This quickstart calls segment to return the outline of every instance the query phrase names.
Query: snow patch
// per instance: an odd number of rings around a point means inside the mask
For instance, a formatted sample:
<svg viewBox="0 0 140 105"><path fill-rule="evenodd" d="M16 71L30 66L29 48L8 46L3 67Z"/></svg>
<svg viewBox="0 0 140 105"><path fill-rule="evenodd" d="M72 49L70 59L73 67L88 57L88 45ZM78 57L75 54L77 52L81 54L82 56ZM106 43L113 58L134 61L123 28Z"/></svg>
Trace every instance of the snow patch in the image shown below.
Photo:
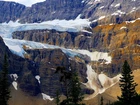
<svg viewBox="0 0 140 105"><path fill-rule="evenodd" d="M100 0L96 0L93 2L100 2Z"/></svg>
<svg viewBox="0 0 140 105"><path fill-rule="evenodd" d="M102 16L97 19L100 20L101 20L105 18L105 16Z"/></svg>
<svg viewBox="0 0 140 105"><path fill-rule="evenodd" d="M115 7L119 7L120 5L120 3L119 3L114 6Z"/></svg>
<svg viewBox="0 0 140 105"><path fill-rule="evenodd" d="M17 82L13 81L12 84L16 91L17 90L18 90L17 86L18 86Z"/></svg>
<svg viewBox="0 0 140 105"><path fill-rule="evenodd" d="M131 13L135 11L136 11L136 7L133 7L131 11L129 12Z"/></svg>
<svg viewBox="0 0 140 105"><path fill-rule="evenodd" d="M98 9L103 9L105 7L103 6L102 6Z"/></svg>
<svg viewBox="0 0 140 105"><path fill-rule="evenodd" d="M16 74L10 74L11 79L12 78L14 78L15 82L18 78L18 75Z"/></svg>
<svg viewBox="0 0 140 105"><path fill-rule="evenodd" d="M125 29L128 27L122 26L120 29L120 30Z"/></svg>
<svg viewBox="0 0 140 105"><path fill-rule="evenodd" d="M110 15L117 15L122 16L120 15L125 14L125 12L120 11L122 10L117 10L117 11Z"/></svg>
<svg viewBox="0 0 140 105"><path fill-rule="evenodd" d="M43 97L43 100L48 100L52 101L54 99L50 97L50 96L43 93L41 93Z"/></svg>
<svg viewBox="0 0 140 105"><path fill-rule="evenodd" d="M40 77L41 76L37 75L35 77L38 81L40 85Z"/></svg>
<svg viewBox="0 0 140 105"><path fill-rule="evenodd" d="M73 51L81 54L86 55L90 57L92 61L98 61L102 59L105 60L105 64L107 64L111 63L112 59L111 56L107 55L109 54L105 52L101 52L95 51L96 52L91 52L87 50L79 50L73 49Z"/></svg>
<svg viewBox="0 0 140 105"><path fill-rule="evenodd" d="M81 3L84 3L85 1L86 0L82 0Z"/></svg>
<svg viewBox="0 0 140 105"><path fill-rule="evenodd" d="M92 32L86 30L82 30L82 32L86 32L87 33L92 34Z"/></svg>
<svg viewBox="0 0 140 105"><path fill-rule="evenodd" d="M16 74L10 74L10 77L15 79L14 80L12 83L12 84L15 89L16 90L17 90L17 86L18 86L17 82L16 82L18 78L18 75Z"/></svg>
<svg viewBox="0 0 140 105"><path fill-rule="evenodd" d="M132 23L136 22L136 20L132 20L132 21L129 22Z"/></svg>
<svg viewBox="0 0 140 105"><path fill-rule="evenodd" d="M97 22L99 20L94 20L91 22Z"/></svg>
<svg viewBox="0 0 140 105"><path fill-rule="evenodd" d="M115 25L112 23L110 24L108 25Z"/></svg>

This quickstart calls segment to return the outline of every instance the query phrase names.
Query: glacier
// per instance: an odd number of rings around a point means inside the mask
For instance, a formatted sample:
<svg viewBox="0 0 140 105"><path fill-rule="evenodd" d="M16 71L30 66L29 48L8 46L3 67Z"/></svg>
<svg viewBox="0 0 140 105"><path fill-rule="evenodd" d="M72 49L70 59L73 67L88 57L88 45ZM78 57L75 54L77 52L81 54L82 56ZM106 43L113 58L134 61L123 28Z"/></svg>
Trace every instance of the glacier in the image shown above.
<svg viewBox="0 0 140 105"><path fill-rule="evenodd" d="M80 19L80 15L74 20L58 20L58 19L50 21L46 21L41 23L27 23L23 24L19 23L19 20L15 21L16 22L11 21L7 23L6 22L1 24L0 25L0 36L7 38L12 38L12 33L16 31L24 31L28 30L43 29L50 29L48 30L54 29L58 31L62 31L62 32L66 31L71 32L77 32L83 29L85 28L83 27L90 27L90 23L92 23L87 19Z"/></svg>

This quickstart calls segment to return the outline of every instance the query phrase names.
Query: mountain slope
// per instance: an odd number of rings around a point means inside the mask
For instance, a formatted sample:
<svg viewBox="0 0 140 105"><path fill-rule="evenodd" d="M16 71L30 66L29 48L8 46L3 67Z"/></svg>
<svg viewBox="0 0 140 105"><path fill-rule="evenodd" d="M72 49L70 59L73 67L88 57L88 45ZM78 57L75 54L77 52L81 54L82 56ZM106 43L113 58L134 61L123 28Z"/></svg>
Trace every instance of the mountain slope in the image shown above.
<svg viewBox="0 0 140 105"><path fill-rule="evenodd" d="M0 15L1 19L0 23L5 22L7 22L11 20L15 21L19 19L21 23L39 23L44 21L58 19L63 20L61 19L68 20L76 19L76 17L80 15L81 18L84 18L89 19L94 22L98 20L99 21L105 18L107 18L106 21L106 23L117 23L119 22L133 20L139 17L140 15L139 11L140 7L139 8L140 2L139 0L107 0L109 1L103 0L50 0L46 0L46 1L32 5L32 7L26 7L17 3L0 1L0 4L2 8L0 9L1 13ZM104 23L102 22L98 22L98 24L100 23ZM5 11L6 9L6 12L2 12Z"/></svg>
<svg viewBox="0 0 140 105"><path fill-rule="evenodd" d="M0 9L0 36L2 37L0 40L0 68L2 68L2 63L4 52L8 52L7 53L9 60L10 77L13 100L15 100L15 96L14 92L20 96L24 97L28 101L25 96L27 95L31 101L30 103L31 105L36 104L40 102L45 105L46 100L52 101L56 94L56 90L61 87L63 89L59 92L63 95L65 94L65 89L59 82L59 76L56 74L54 74L56 67L61 66L66 67L68 71L72 68L78 72L79 78L83 85L82 87L90 104L90 99L98 96L98 94L104 93L106 89L110 88L118 82L122 65L124 60L128 60L133 71L140 68L140 39L139 35L140 31L140 8L139 10L140 0L71 0L47 0L40 3L35 4L31 7L26 7L22 5L12 2L6 2L0 1L1 8ZM39 97L39 99L37 103L32 101ZM105 95L108 100L113 98ZM21 101L20 97L16 104L18 104L19 100ZM12 100L10 104L15 104Z"/></svg>
<svg viewBox="0 0 140 105"><path fill-rule="evenodd" d="M24 11L26 7L25 6L14 2L10 2L0 1L0 8L1 6L0 11L0 23L12 21L15 21L20 18L23 11Z"/></svg>

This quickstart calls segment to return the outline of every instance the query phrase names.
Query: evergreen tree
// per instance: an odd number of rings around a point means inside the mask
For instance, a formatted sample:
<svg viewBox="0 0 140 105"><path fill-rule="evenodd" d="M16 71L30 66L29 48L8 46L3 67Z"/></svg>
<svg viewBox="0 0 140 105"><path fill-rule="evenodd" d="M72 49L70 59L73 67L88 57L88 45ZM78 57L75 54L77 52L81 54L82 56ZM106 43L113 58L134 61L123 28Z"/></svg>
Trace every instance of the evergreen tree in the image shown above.
<svg viewBox="0 0 140 105"><path fill-rule="evenodd" d="M81 92L81 85L80 87L81 83L80 84L79 79L77 73L70 71L66 71L65 67L57 67L56 72L54 73L58 73L62 74L60 76L60 82L63 82L66 89L66 99L65 99L59 104L62 105L83 105L85 104L81 104L81 102L83 98L83 94Z"/></svg>
<svg viewBox="0 0 140 105"><path fill-rule="evenodd" d="M7 57L5 54L4 59L3 68L0 74L0 105L8 105L8 101L10 97L10 88L9 90L10 84L8 78L8 64Z"/></svg>
<svg viewBox="0 0 140 105"><path fill-rule="evenodd" d="M60 105L69 105L69 92L70 82L72 75L73 74L69 71L68 70L67 72L65 67L59 67L61 66L57 67L55 73L61 74L60 75L60 82L64 85L66 92L65 90L66 99L61 102Z"/></svg>
<svg viewBox="0 0 140 105"><path fill-rule="evenodd" d="M55 97L56 103L58 105L60 105L60 94L58 89L56 93L56 99Z"/></svg>
<svg viewBox="0 0 140 105"><path fill-rule="evenodd" d="M103 100L104 100L102 96L101 97L101 104L99 105L103 105Z"/></svg>
<svg viewBox="0 0 140 105"><path fill-rule="evenodd" d="M69 94L68 90L70 83L70 81L72 73L70 71L66 71L66 68L64 67L59 67L61 66L57 67L55 73L59 73L60 75L60 82L64 84L64 86L66 89L66 94L67 100L69 98Z"/></svg>
<svg viewBox="0 0 140 105"><path fill-rule="evenodd" d="M136 94L135 88L137 85L134 81L134 76L132 74L132 70L130 68L129 63L128 65L127 61L125 61L123 66L122 69L122 77L120 79L120 86L122 93L122 94L119 98L118 96L119 101L123 104L121 105L134 105L132 104L132 100L135 96L136 98L137 92Z"/></svg>
<svg viewBox="0 0 140 105"><path fill-rule="evenodd" d="M69 105L83 105L85 104L80 104L81 100L82 102L83 96L83 95L81 91L81 82L80 84L79 79L77 73L73 73L72 75L70 89L70 98L69 99L71 104Z"/></svg>

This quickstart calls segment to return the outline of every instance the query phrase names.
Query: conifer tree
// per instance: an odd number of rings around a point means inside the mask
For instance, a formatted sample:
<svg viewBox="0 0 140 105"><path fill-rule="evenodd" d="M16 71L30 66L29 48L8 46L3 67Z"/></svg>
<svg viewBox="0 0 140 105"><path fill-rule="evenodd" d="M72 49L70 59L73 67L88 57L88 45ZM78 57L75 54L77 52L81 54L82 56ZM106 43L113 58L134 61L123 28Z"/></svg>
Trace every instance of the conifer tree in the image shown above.
<svg viewBox="0 0 140 105"><path fill-rule="evenodd" d="M119 98L118 96L119 101L123 104L121 105L133 105L132 102L132 100L137 94L135 90L135 88L137 85L134 81L134 76L132 74L132 70L130 68L129 63L128 65L127 61L125 61L123 66L122 69L122 77L120 79L120 86L122 93L122 94Z"/></svg>
<svg viewBox="0 0 140 105"><path fill-rule="evenodd" d="M81 82L80 84L79 79L77 73L74 72L72 75L70 89L70 98L69 98L71 105L83 105L85 104L81 104L82 98L83 100L83 95L81 89Z"/></svg>
<svg viewBox="0 0 140 105"><path fill-rule="evenodd" d="M0 105L8 105L8 101L10 98L10 89L9 88L10 86L8 78L8 66L7 57L5 54L4 59L3 68L0 74Z"/></svg>
<svg viewBox="0 0 140 105"><path fill-rule="evenodd" d="M60 105L60 95L59 90L57 90L56 95L55 101L57 105Z"/></svg>
<svg viewBox="0 0 140 105"><path fill-rule="evenodd" d="M60 75L60 82L63 83L64 86L66 91L65 90L66 99L61 102L60 105L69 105L69 90L71 77L72 73L69 71L67 71L65 67L59 67L61 66L57 67L55 73L61 74Z"/></svg>
<svg viewBox="0 0 140 105"><path fill-rule="evenodd" d="M103 105L103 100L104 100L102 96L101 97L101 104L99 105Z"/></svg>
<svg viewBox="0 0 140 105"><path fill-rule="evenodd" d="M81 102L83 98L83 95L81 89L82 91L81 86L81 82L80 84L79 79L77 73L70 71L66 71L65 67L58 67L57 66L56 71L55 73L59 73L61 74L60 78L60 82L63 82L65 86L66 90L66 99L64 99L61 103L60 101L60 105L86 105L81 103Z"/></svg>

